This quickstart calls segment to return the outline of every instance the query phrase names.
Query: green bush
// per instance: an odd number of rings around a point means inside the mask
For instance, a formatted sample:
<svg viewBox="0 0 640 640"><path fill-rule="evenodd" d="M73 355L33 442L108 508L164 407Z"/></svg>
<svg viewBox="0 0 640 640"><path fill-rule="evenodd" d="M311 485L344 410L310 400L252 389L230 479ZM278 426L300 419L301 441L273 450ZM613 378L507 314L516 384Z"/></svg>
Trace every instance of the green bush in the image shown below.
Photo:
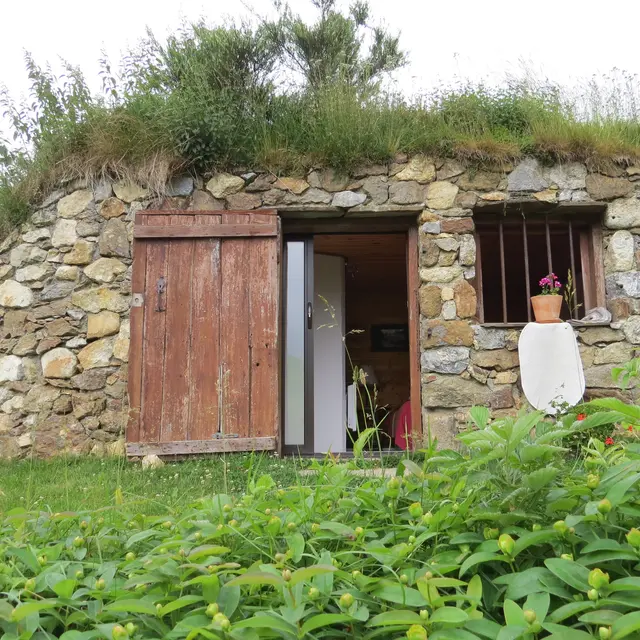
<svg viewBox="0 0 640 640"><path fill-rule="evenodd" d="M425 450L422 465L404 458L393 477L353 476L348 466L329 461L312 463L318 478L310 485L278 489L269 475L249 479L246 493L238 499L221 494L195 501L172 516L130 515L119 491L113 507L85 513L8 512L0 525L0 625L5 637L74 640L145 638L425 638L447 640L527 638L637 638L640 628L640 533L633 528L640 516L640 446L609 446L593 439L581 460L569 460L561 443L568 429L587 429L612 418L611 413L640 411L624 404L570 425L545 422L539 412L489 423L486 410L473 409L475 427L459 437L469 452Z"/></svg>

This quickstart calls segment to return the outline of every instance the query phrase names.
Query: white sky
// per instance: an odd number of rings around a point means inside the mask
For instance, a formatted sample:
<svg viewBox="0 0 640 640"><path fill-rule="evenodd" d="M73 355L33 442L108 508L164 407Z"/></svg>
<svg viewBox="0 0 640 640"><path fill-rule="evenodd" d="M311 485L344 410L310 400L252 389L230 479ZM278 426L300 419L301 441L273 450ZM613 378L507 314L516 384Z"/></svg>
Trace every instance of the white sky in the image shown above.
<svg viewBox="0 0 640 640"><path fill-rule="evenodd" d="M638 52L639 0L599 0L438 0L370 0L373 16L401 33L401 43L410 54L411 65L399 78L401 86L411 92L455 77L499 79L507 72L518 72L523 60L529 68L554 80L570 84L594 74L604 74L616 68L640 75L640 56ZM93 0L3 0L0 4L0 79L14 95L24 92L27 86L23 62L23 49L31 51L39 64L56 63L58 56L80 65L94 88L99 89L97 61L104 47L114 64L122 51L142 37L147 25L159 36L164 36L180 24L182 19L194 20L201 16L213 21L225 15L247 15L243 0L110 0L98 3ZM290 5L305 16L312 17L315 12L307 0L290 0ZM260 14L271 12L271 0L246 0Z"/></svg>

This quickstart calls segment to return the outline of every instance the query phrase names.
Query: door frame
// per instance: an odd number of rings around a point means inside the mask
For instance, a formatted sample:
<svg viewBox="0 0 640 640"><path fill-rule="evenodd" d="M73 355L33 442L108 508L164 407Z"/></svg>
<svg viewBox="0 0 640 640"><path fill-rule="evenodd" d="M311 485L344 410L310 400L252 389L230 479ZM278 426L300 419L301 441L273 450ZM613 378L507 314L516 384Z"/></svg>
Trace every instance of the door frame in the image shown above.
<svg viewBox="0 0 640 640"><path fill-rule="evenodd" d="M282 218L282 233L283 251L281 291L283 303L281 307L281 389L282 407L280 425L280 450L283 455L300 453L313 456L313 341L308 340L305 345L305 395L305 447L284 444L285 355L286 281L286 241L291 240L310 240L311 259L306 255L310 266L308 270L306 286L312 288L304 291L308 301L308 291L313 291L313 236L317 234L381 234L404 233L406 237L407 283L407 302L409 333L410 382L410 395L413 443L414 448L421 445L423 435L422 428L421 376L419 339L420 331L419 290L420 286L419 267L419 241L418 226L415 215L400 215L392 217L379 217L367 219L331 218L299 219Z"/></svg>

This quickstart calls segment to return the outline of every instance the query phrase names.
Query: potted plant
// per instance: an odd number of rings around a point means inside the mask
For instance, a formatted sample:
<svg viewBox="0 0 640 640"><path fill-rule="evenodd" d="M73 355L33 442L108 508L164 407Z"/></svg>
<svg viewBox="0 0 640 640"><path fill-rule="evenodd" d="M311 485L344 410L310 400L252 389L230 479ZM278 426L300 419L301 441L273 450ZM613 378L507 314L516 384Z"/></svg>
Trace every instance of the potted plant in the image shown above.
<svg viewBox="0 0 640 640"><path fill-rule="evenodd" d="M562 322L559 318L563 299L560 294L560 290L562 286L557 277L554 273L550 273L538 282L542 289L540 294L532 297L531 302L533 307L535 318L537 323L553 323Z"/></svg>

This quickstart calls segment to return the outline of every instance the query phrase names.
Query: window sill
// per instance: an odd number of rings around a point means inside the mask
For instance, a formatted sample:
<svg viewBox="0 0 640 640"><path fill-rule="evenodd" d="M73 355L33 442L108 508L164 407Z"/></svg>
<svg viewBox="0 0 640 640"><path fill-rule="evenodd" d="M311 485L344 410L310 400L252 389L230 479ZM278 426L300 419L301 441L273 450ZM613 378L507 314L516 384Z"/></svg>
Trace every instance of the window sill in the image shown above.
<svg viewBox="0 0 640 640"><path fill-rule="evenodd" d="M485 328L502 328L507 329L511 328L515 329L519 328L520 329L524 328L529 323L525 322L516 322L514 323L478 323L478 326ZM611 322L587 323L583 324L565 321L572 325L575 329L579 329L593 327L610 327Z"/></svg>

